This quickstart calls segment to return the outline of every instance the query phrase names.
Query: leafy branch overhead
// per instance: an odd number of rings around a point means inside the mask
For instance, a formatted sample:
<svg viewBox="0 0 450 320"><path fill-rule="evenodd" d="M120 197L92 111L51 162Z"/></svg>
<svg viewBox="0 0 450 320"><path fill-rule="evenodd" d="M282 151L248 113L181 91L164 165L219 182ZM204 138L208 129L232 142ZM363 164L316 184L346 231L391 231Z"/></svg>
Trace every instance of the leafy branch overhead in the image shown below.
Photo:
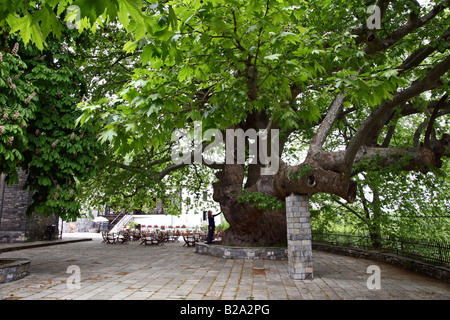
<svg viewBox="0 0 450 320"><path fill-rule="evenodd" d="M328 192L350 203L358 198L360 175L378 171L395 175L405 171L425 173L443 167L450 153L450 136L447 129L450 104L448 99L450 60L449 51L450 1L413 1L249 0L178 0L154 3L134 0L69 1L41 0L30 10L25 1L17 0L0 7L0 27L9 28L26 42L46 49L52 36L67 40L62 31L74 24L81 40L72 48L80 58L75 62L85 70L90 86L85 100L79 104L77 123L83 127L100 127L99 140L109 147L106 167L115 163L120 169L116 177L130 172L128 183L111 178L118 191L120 184L125 185L122 200L129 204L130 195L141 195L167 183L177 185L177 180L188 175L197 179L184 181L193 190L199 181L213 186L213 200L219 202L230 227L223 238L236 243L263 242L273 243L285 237L285 225L277 210L255 208L250 201L242 201L248 192L252 200L260 200L261 194L280 200L292 193L312 195ZM224 133L226 129L243 130L279 129L278 155L281 160L278 172L270 176L261 175L262 160L257 155L255 163L220 163L201 160L193 165L173 163L170 154L178 147L171 134L178 129L193 131L200 120L202 133L214 128ZM380 29L369 28L367 7L373 4L380 6ZM194 159L199 147L203 152L214 142L203 137L197 146L191 145L185 160ZM68 14L71 4L80 10ZM210 175L199 173L200 167Z"/></svg>
<svg viewBox="0 0 450 320"><path fill-rule="evenodd" d="M264 193L254 192L250 192L243 190L238 196L238 201L243 203L247 203L247 202L251 203L255 207L264 210L272 211L285 209L285 203L276 198L274 198Z"/></svg>
<svg viewBox="0 0 450 320"><path fill-rule="evenodd" d="M22 169L28 173L26 184L33 193L33 200L28 209L27 213L55 214L66 219L74 219L79 215L80 203L75 199L79 194L79 183L91 175L102 148L96 143L93 128L75 128L75 121L79 114L76 108L86 90L85 82L80 72L73 62L71 55L63 45L53 39L47 38L48 46L43 52L29 45L25 47L16 36L8 36L6 45L11 49L9 53L4 51L0 53L0 72L2 76L0 80L0 170L5 175L9 184L17 182L17 170Z"/></svg>

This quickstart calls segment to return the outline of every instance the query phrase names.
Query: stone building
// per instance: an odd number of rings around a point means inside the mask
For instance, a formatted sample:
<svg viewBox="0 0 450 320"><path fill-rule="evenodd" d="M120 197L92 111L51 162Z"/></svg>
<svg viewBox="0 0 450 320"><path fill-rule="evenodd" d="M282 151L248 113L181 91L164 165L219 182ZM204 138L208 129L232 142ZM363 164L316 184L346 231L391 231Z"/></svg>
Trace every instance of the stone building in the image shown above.
<svg viewBox="0 0 450 320"><path fill-rule="evenodd" d="M29 189L23 189L26 180L27 174L21 170L18 175L19 177L19 183L8 186L5 182L5 176L0 174L0 242L25 242L43 240L49 239L49 235L47 231L47 227L53 225L56 227L55 232L52 237L53 240L58 232L58 217L54 216L48 216L33 213L30 217L26 215L26 211L32 200L32 195Z"/></svg>

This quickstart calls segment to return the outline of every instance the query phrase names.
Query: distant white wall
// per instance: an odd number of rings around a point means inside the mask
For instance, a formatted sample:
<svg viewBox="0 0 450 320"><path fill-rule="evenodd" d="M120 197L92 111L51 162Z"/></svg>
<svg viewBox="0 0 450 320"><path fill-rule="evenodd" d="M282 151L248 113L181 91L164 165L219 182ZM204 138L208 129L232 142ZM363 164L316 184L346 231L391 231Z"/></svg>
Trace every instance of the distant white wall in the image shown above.
<svg viewBox="0 0 450 320"><path fill-rule="evenodd" d="M151 226L158 225L158 227L165 226L173 226L173 227L185 225L187 228L194 229L198 229L202 227L202 225L207 225L207 220L203 220L203 209L197 213L193 212L184 213L179 216L167 215L135 215L133 221L144 226L153 225ZM222 222L222 215L215 217L215 222L217 226ZM215 214L219 211L214 210Z"/></svg>
<svg viewBox="0 0 450 320"><path fill-rule="evenodd" d="M179 217L171 215L135 215L133 220L137 223L143 225L147 226L151 225L153 226L158 225L158 227L165 226L166 228L169 226L173 226L173 227L185 225L188 228L199 228L202 224L202 215L184 215L184 214Z"/></svg>
<svg viewBox="0 0 450 320"><path fill-rule="evenodd" d="M146 226L150 225L167 226L165 227L171 226L175 227L184 225L188 228L193 229L200 228L208 223L207 219L203 221L203 211L213 210L214 215L220 212L220 205L212 200L212 190L206 197L198 200L199 204L194 207L196 208L190 208L186 205L188 196L190 197L193 203L193 196L183 192L182 197L181 210L182 214L180 216L164 215L135 215L133 220L137 223ZM222 223L223 214L215 217L215 224L218 225Z"/></svg>
<svg viewBox="0 0 450 320"><path fill-rule="evenodd" d="M165 227L171 226L175 227L184 225L188 228L193 229L200 228L208 223L207 219L203 221L203 211L213 210L214 215L220 212L220 205L212 200L212 186L210 186L207 193L198 199L198 195L188 194L184 189L182 193L181 210L182 214L178 216L154 214L150 215L134 215L134 221L139 224L147 226L150 225L167 226ZM86 206L82 206L81 213L88 215L90 212L95 218L99 210L90 208ZM215 224L218 225L222 223L223 215L215 216ZM187 204L188 202L197 204L192 208L188 208ZM68 223L64 221L65 228L67 228ZM81 218L77 220L77 229L78 227L78 222ZM161 207L161 204L156 205Z"/></svg>

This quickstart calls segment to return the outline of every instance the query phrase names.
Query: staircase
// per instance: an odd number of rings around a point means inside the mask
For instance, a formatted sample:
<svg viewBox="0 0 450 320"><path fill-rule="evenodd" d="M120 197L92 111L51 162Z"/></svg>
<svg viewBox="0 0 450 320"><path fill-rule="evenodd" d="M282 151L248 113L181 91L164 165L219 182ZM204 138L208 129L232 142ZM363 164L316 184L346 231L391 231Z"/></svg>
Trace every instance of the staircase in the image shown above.
<svg viewBox="0 0 450 320"><path fill-rule="evenodd" d="M133 215L128 213L127 213L119 215L115 220L112 221L110 225L112 225L113 226L109 232L113 233L117 233L132 220L133 220Z"/></svg>

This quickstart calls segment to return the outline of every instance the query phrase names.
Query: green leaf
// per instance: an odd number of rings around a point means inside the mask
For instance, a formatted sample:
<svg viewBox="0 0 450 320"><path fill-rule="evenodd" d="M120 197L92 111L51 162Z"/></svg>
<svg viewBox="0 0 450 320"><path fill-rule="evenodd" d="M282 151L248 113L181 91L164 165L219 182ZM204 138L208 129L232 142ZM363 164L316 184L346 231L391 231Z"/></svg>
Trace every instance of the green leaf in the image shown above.
<svg viewBox="0 0 450 320"><path fill-rule="evenodd" d="M392 77L392 76L396 76L398 75L398 71L395 69L390 69L392 70L388 70L384 72L383 72L382 76L388 79Z"/></svg>
<svg viewBox="0 0 450 320"><path fill-rule="evenodd" d="M151 104L149 108L146 113L147 117L153 114L154 112L155 114L158 113L159 109L155 104Z"/></svg>
<svg viewBox="0 0 450 320"><path fill-rule="evenodd" d="M94 0L96 1L88 0L77 0L73 2L73 5L78 6L80 10L79 11L82 18L87 18L90 24L93 25L96 23L98 17L107 12L111 6L110 13L115 12L115 8L118 4L122 4L128 0L121 0L118 2L115 0Z"/></svg>
<svg viewBox="0 0 450 320"><path fill-rule="evenodd" d="M34 44L35 44L38 49L42 51L44 48L44 37L38 25L34 24L31 28L31 32Z"/></svg>
<svg viewBox="0 0 450 320"><path fill-rule="evenodd" d="M172 28L172 29L176 30L178 25L177 17L174 11L172 6L169 5L169 16L168 14L169 23L171 24Z"/></svg>
<svg viewBox="0 0 450 320"><path fill-rule="evenodd" d="M191 67L187 66L185 66L181 68L178 75L178 80L182 82L183 81L187 79L192 76L192 75L194 71Z"/></svg>
<svg viewBox="0 0 450 320"><path fill-rule="evenodd" d="M43 186L51 186L52 183L50 178L49 178L45 176L40 176L38 179L38 183Z"/></svg>
<svg viewBox="0 0 450 320"><path fill-rule="evenodd" d="M109 130L101 132L99 138L101 143L103 143L107 141L112 142L115 136L116 138L117 134L114 130L115 129L109 129Z"/></svg>
<svg viewBox="0 0 450 320"><path fill-rule="evenodd" d="M163 29L163 30L158 31L154 33L155 38L163 42L168 42L175 34L174 32L167 29Z"/></svg>
<svg viewBox="0 0 450 320"><path fill-rule="evenodd" d="M272 60L278 60L282 54L274 54L266 56L263 58L265 59L274 61Z"/></svg>
<svg viewBox="0 0 450 320"><path fill-rule="evenodd" d="M140 9L139 9L137 4L136 1L132 0L121 0L118 2L119 6L118 15L119 21L125 28L126 29L130 31L134 31L127 28L130 24L130 18L136 22L136 25L145 25L145 22L142 14Z"/></svg>
<svg viewBox="0 0 450 320"><path fill-rule="evenodd" d="M135 42L131 41L127 41L129 42L126 42L123 48L126 52L127 53L133 52L137 47L138 43L139 42L133 41Z"/></svg>
<svg viewBox="0 0 450 320"><path fill-rule="evenodd" d="M299 42L300 40L299 36L292 33L289 33L285 32L287 33L282 33L284 36L284 40L285 42L289 42L293 44L295 44Z"/></svg>
<svg viewBox="0 0 450 320"><path fill-rule="evenodd" d="M20 31L19 33L24 43L27 44L31 39L31 27L32 19L30 15L26 15L24 16L19 18L17 17L9 16L7 20L8 23L11 28L10 33L13 33L19 30Z"/></svg>

